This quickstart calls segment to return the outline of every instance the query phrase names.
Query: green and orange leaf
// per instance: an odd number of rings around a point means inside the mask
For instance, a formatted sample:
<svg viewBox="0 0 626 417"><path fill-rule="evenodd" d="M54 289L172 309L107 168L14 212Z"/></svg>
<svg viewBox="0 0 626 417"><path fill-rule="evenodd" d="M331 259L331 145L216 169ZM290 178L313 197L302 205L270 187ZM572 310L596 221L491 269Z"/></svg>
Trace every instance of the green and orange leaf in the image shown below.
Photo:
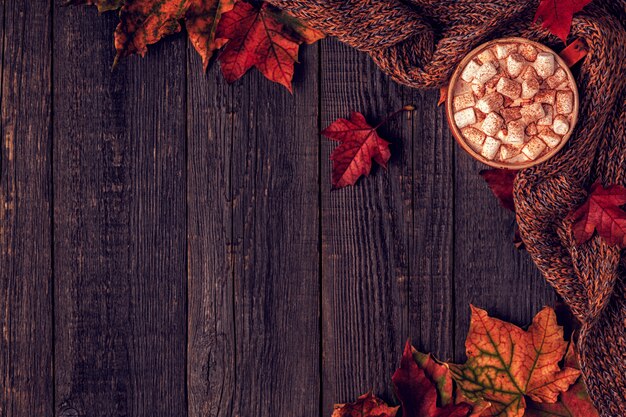
<svg viewBox="0 0 626 417"><path fill-rule="evenodd" d="M526 395L535 402L555 403L560 392L564 392L579 378L580 370L567 367L560 369L558 363L563 357L568 345L563 339L563 330L557 323L554 310L546 307L536 315L529 329L525 331L513 324L489 317L487 311L471 306L472 314L469 333L466 342L467 362L463 365L449 364L453 376L465 397L472 402L488 402L492 405L481 415L486 416L519 417L523 416L526 408Z"/></svg>
<svg viewBox="0 0 626 417"><path fill-rule="evenodd" d="M390 407L383 401L375 396L371 392L360 396L355 402L343 404L335 404L332 417L395 417L399 407Z"/></svg>
<svg viewBox="0 0 626 417"><path fill-rule="evenodd" d="M223 14L233 9L236 0L190 0L188 9L185 15L185 24L191 43L202 58L204 69L206 70L210 59L216 50L222 47L228 41L216 38L216 33L218 24Z"/></svg>

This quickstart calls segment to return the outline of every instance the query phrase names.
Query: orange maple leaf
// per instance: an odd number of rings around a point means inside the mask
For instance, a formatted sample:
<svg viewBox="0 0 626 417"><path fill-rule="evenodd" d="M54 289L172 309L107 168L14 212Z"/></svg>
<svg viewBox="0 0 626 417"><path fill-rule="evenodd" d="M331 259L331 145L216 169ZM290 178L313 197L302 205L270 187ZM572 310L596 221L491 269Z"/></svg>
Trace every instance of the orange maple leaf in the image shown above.
<svg viewBox="0 0 626 417"><path fill-rule="evenodd" d="M473 402L485 401L492 404L482 416L522 417L526 408L526 395L535 402L556 403L559 393L566 391L579 377L580 371L567 367L561 370L558 364L567 350L567 343L563 339L563 329L557 324L555 311L548 306L536 315L530 327L525 331L513 324L489 317L487 311L471 306L472 313L470 327L466 342L467 362L463 365L450 364L450 369L464 396Z"/></svg>
<svg viewBox="0 0 626 417"><path fill-rule="evenodd" d="M399 407L389 407L386 403L369 392L360 396L354 403L339 404L335 404L332 417L395 417Z"/></svg>
<svg viewBox="0 0 626 417"><path fill-rule="evenodd" d="M527 408L524 417L600 417L588 395L584 381L579 377L578 381L565 392L561 393L557 402L552 404L546 403L540 403L530 400L527 403ZM576 369L580 369L578 358L574 343L571 342L564 361L564 365Z"/></svg>
<svg viewBox="0 0 626 417"><path fill-rule="evenodd" d="M572 229L577 242L581 244L589 240L593 235L595 231L611 245L618 245L622 248L626 248L626 212L619 207L626 204L626 188L618 185L615 185L605 188L599 183L595 183L592 188L588 198L584 203L569 216L573 220Z"/></svg>
<svg viewBox="0 0 626 417"><path fill-rule="evenodd" d="M250 68L255 67L266 77L271 81L279 83L292 92L291 82L294 74L294 65L298 60L299 45L304 42L311 43L323 37L321 33L305 26L294 18L264 2L259 8L240 0L232 10L224 14L217 28L217 38L227 40L223 50L219 55L219 59L224 76L228 82L233 82L245 74Z"/></svg>

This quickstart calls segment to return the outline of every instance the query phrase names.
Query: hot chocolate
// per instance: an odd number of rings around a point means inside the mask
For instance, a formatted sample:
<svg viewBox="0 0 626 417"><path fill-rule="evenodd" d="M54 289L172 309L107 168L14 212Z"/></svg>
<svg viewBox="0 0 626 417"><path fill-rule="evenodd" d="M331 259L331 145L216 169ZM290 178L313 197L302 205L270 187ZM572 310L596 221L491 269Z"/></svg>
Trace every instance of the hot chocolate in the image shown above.
<svg viewBox="0 0 626 417"><path fill-rule="evenodd" d="M575 82L568 69L555 53L546 47L520 38L511 38L490 42L476 49L466 57L453 77L449 93L448 114L455 135L465 148L477 158L490 165L507 168L519 168L543 161L558 151L569 137L576 121L577 93Z"/></svg>

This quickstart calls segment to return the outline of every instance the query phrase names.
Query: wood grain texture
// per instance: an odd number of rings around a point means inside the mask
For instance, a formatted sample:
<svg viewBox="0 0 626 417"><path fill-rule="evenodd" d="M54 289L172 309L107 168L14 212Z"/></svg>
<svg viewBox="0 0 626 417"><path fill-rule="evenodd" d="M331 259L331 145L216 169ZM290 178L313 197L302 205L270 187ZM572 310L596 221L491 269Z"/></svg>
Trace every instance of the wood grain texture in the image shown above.
<svg viewBox="0 0 626 417"><path fill-rule="evenodd" d="M455 316L455 359L460 362L465 356L465 338L469 328L470 312L469 307L470 303L487 310L492 316L524 326L530 323L534 315L545 305L552 305L555 300L554 292L548 285L532 262L527 253L518 251L512 243L514 232L514 214L500 207L497 200L479 175L480 170L485 169L484 165L476 161L457 147L455 170L455 247L454 251L455 267L454 304L456 309Z"/></svg>
<svg viewBox="0 0 626 417"><path fill-rule="evenodd" d="M4 23L2 51L1 108L0 215L0 415L7 417L47 416L52 415L52 280L51 236L51 163L50 158L51 78L50 1L4 0L0 17Z"/></svg>
<svg viewBox="0 0 626 417"><path fill-rule="evenodd" d="M440 92L436 90L422 91L407 89L407 94L417 107L412 119L411 132L413 138L412 163L413 170L412 193L413 213L412 217L410 255L410 279L408 287L409 313L409 331L415 347L425 352L431 352L441 359L450 359L453 355L454 327L454 301L453 297L454 277L454 150L453 141L447 131L447 124L443 107L436 107Z"/></svg>
<svg viewBox="0 0 626 417"><path fill-rule="evenodd" d="M317 45L301 50L293 96L280 86L269 82L254 70L232 86L226 85L215 67L207 76L200 75L200 62L195 56L190 59L188 86L193 103L189 115L189 254L189 317L190 339L188 350L189 406L191 416L319 416L319 267L318 166L319 148L317 62Z"/></svg>
<svg viewBox="0 0 626 417"><path fill-rule="evenodd" d="M114 54L110 38L115 26L115 14L98 15L95 8L55 8L54 69L54 170L55 335L56 411L61 416L185 416L187 412L185 394L186 334L186 277L185 50L182 36L151 47L146 59L134 57L125 61L112 73L110 68Z"/></svg>
<svg viewBox="0 0 626 417"><path fill-rule="evenodd" d="M187 164L188 180L188 308L188 325L189 329L187 374L189 417L233 417L236 369L235 358L234 263L236 259L233 252L232 150L237 133L234 124L236 114L242 112L238 89L226 84L217 66L213 65L209 74L204 74L199 56L188 45L188 160Z"/></svg>
<svg viewBox="0 0 626 417"><path fill-rule="evenodd" d="M408 228L411 224L411 135L407 133L410 115L404 113L379 130L382 137L392 142L392 157L387 171L375 167L370 178L360 180L356 186L331 192L330 183L331 164L328 156L337 144L324 138L322 144L322 180L321 185L322 233L323 373L323 415L330 415L333 403L350 401L370 389L387 399L391 399L390 376L396 366L407 336L406 290L409 264L408 257L409 237ZM338 117L348 117L351 111L360 111L373 124L405 105L401 90L378 70L367 56L333 40L322 43L322 69L321 80L322 102L322 127L326 127Z"/></svg>

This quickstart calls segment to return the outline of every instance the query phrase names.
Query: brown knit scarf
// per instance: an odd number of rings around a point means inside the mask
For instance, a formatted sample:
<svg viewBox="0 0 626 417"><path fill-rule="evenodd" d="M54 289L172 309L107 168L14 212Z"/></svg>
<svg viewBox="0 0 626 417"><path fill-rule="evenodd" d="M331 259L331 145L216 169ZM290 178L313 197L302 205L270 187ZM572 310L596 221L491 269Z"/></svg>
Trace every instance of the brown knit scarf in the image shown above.
<svg viewBox="0 0 626 417"><path fill-rule="evenodd" d="M578 340L584 378L592 398L602 417L626 417L626 253L596 237L588 243L577 247L570 230L566 215L585 199L588 187L596 180L609 184L626 185L626 81L626 0L595 0L573 19L571 38L585 38L590 50L578 73L577 80L581 101L580 120L566 148L549 161L519 173L515 188L515 204L521 235L534 261L582 324ZM268 0L278 7L288 11L329 35L370 54L376 63L397 82L416 88L432 88L446 85L455 67L470 50L487 40L507 36L520 36L543 43L559 51L563 46L562 42L531 22L539 0L406 0Z"/></svg>

